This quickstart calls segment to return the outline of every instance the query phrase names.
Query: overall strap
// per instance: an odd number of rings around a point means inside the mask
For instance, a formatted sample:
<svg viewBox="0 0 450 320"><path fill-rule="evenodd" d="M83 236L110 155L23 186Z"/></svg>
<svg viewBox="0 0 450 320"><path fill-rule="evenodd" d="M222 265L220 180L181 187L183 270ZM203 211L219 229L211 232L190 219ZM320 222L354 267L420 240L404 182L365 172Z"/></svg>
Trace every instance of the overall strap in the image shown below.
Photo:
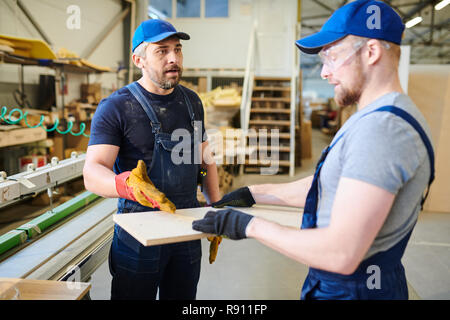
<svg viewBox="0 0 450 320"><path fill-rule="evenodd" d="M132 83L126 86L127 88L132 94L140 104L144 110L150 120L152 128L152 132L155 133L159 133L161 126L160 122L159 122L155 112L148 101L148 100L143 94L139 88L136 82L132 82Z"/></svg>
<svg viewBox="0 0 450 320"><path fill-rule="evenodd" d="M180 85L181 86L177 86L181 89L180 90L182 93L185 100L185 102L188 108L189 116L190 114L191 124L192 126L195 130L195 113L194 113L192 105L189 98L188 99L187 93L186 93L184 88Z"/></svg>
<svg viewBox="0 0 450 320"><path fill-rule="evenodd" d="M435 178L435 166L434 161L435 163L434 153L432 145L427 135L417 120L408 113L402 109L395 106L384 106L366 114L367 115L374 112L383 112L385 111L390 112L401 118L407 122L416 130L423 142L426 148L428 154L430 166L430 176L426 193L425 194L422 199L421 204L423 210L423 205L428 195L431 185Z"/></svg>
<svg viewBox="0 0 450 320"><path fill-rule="evenodd" d="M305 204L302 221L301 229L311 228L315 228L317 221L317 210L319 198L319 178L322 167L329 152L346 133L346 130L335 139L331 145L324 149L320 158L317 164L315 172L311 186L308 192ZM430 165L430 178L428 184L427 190L421 201L421 205L422 209L429 192L431 184L435 178L434 155L433 149L431 143L422 127L420 125L411 115L402 109L394 106L383 106L365 114L360 118L358 120L374 112L390 112L408 122L419 134L426 148L428 154Z"/></svg>

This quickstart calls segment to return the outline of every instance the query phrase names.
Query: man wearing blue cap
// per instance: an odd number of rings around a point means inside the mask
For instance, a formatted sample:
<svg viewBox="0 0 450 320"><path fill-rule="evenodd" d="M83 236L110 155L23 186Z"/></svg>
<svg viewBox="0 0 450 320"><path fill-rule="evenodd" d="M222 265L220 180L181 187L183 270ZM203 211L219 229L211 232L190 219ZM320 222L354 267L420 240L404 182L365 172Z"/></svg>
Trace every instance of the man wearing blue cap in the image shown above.
<svg viewBox="0 0 450 320"><path fill-rule="evenodd" d="M193 229L228 236L233 239L254 238L268 246L310 267L301 295L301 299L408 299L407 283L401 259L425 198L424 193L434 179L434 157L430 131L423 116L408 96L403 93L398 76L398 67L402 34L404 29L401 19L387 4L379 1L359 0L350 3L335 11L319 32L295 42L299 49L307 54L318 54L323 64L321 76L334 86L336 102L342 107L357 103L359 109L341 128L330 145L323 151L314 175L291 183L257 185L241 188L226 195L212 206L251 206L256 203L304 207L301 230L284 227L230 208L208 213L204 218L193 222Z"/></svg>
<svg viewBox="0 0 450 320"><path fill-rule="evenodd" d="M206 199L211 202L219 200L219 190L216 166L210 153L201 151L207 149L202 103L197 94L179 84L183 68L182 40L190 40L189 34L178 32L169 22L156 19L145 21L137 28L132 40L133 62L143 72L140 79L118 90L100 103L92 121L90 139L83 173L86 189L105 197L118 197L118 214L161 210L174 213L175 209L198 207L197 190L201 177L200 170L208 173L202 182ZM195 299L201 264L201 240L145 247L116 224L109 259L109 265L112 278L111 299L155 299L159 290L159 299Z"/></svg>

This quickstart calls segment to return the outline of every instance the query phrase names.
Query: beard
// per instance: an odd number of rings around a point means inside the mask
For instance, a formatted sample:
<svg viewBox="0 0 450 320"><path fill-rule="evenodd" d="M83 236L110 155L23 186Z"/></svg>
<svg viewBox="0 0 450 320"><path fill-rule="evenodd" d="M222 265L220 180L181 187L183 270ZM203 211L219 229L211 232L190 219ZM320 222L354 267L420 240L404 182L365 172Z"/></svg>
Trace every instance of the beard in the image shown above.
<svg viewBox="0 0 450 320"><path fill-rule="evenodd" d="M336 92L334 99L338 106L342 108L356 104L359 100L363 91L366 81L366 77L361 68L361 58L358 54L358 59L357 59L355 68L356 72L353 78L353 84L350 88L346 88L342 83L340 86L340 91Z"/></svg>
<svg viewBox="0 0 450 320"><path fill-rule="evenodd" d="M338 105L339 106L343 108L357 103L359 100L361 96L362 91L362 87L359 83L356 88L354 87L353 89L345 88L341 87L341 91L335 95L335 100Z"/></svg>
<svg viewBox="0 0 450 320"><path fill-rule="evenodd" d="M153 69L150 69L150 72L146 71L148 76L152 81L153 82L162 89L167 90L174 88L179 82L181 78L182 74L182 67L177 66L173 66L171 67L166 69L162 72L158 72ZM178 73L175 77L173 76L166 76L169 70L174 70L178 71Z"/></svg>

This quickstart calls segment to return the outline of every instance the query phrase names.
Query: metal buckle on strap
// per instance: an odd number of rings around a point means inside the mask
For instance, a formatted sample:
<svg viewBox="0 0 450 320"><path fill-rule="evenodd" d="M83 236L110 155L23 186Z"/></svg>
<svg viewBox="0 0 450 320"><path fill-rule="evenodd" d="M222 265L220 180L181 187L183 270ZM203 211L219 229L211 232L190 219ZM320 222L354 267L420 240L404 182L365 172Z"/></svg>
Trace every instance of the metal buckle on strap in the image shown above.
<svg viewBox="0 0 450 320"><path fill-rule="evenodd" d="M159 133L159 132L161 128L161 127L160 123L156 123L152 122L150 123L151 125L153 134L154 133Z"/></svg>
<svg viewBox="0 0 450 320"><path fill-rule="evenodd" d="M198 130L198 128L195 123L195 120L191 120L191 124L194 130Z"/></svg>

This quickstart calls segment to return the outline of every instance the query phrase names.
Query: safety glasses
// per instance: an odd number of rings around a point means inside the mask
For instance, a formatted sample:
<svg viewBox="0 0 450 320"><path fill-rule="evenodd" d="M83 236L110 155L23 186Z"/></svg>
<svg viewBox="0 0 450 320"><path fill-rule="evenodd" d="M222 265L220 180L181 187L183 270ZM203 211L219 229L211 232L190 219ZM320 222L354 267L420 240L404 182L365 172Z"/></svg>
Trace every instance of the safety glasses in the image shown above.
<svg viewBox="0 0 450 320"><path fill-rule="evenodd" d="M366 44L369 39L363 39L357 41L350 45L351 51L344 55L348 51L349 47L348 46L348 42L341 42L337 44L332 46L325 50L322 49L318 54L321 60L322 64L328 68L331 72L335 72L337 70L345 63L354 55Z"/></svg>

